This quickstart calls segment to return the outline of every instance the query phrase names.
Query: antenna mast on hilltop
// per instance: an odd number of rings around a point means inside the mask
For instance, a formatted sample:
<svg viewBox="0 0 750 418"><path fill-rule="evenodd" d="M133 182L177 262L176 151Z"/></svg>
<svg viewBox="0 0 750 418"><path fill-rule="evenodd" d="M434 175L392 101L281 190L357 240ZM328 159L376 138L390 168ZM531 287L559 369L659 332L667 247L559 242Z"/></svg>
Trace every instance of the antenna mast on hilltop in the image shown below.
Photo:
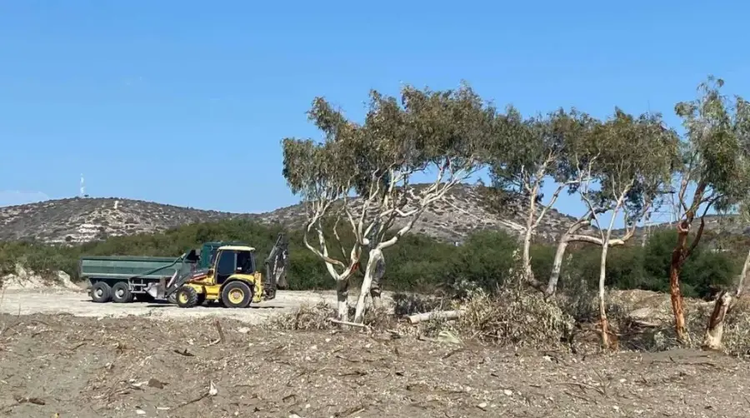
<svg viewBox="0 0 750 418"><path fill-rule="evenodd" d="M85 186L84 177L83 173L81 173L80 182L80 197L82 198L86 197L85 190Z"/></svg>

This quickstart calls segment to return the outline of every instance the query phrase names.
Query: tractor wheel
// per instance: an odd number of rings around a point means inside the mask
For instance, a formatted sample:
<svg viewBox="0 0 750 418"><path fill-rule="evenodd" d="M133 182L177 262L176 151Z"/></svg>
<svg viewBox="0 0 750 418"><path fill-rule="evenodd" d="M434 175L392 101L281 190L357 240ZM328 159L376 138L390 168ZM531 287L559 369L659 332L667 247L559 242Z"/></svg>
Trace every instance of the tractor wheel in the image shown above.
<svg viewBox="0 0 750 418"><path fill-rule="evenodd" d="M190 308L196 306L198 301L198 295L197 291L193 288L189 286L182 286L176 293L176 299L178 306L185 308Z"/></svg>
<svg viewBox="0 0 750 418"><path fill-rule="evenodd" d="M234 281L225 285L221 293L221 300L224 306L230 308L245 308L249 306L253 297L253 290L246 283L239 281Z"/></svg>
<svg viewBox="0 0 750 418"><path fill-rule="evenodd" d="M108 302L111 298L112 294L112 289L107 283L102 281L98 281L93 284L91 290L91 297L93 302L100 303L104 303Z"/></svg>
<svg viewBox="0 0 750 418"><path fill-rule="evenodd" d="M127 282L120 281L114 284L112 288L112 298L113 302L118 303L129 303L133 301L133 295L130 290Z"/></svg>

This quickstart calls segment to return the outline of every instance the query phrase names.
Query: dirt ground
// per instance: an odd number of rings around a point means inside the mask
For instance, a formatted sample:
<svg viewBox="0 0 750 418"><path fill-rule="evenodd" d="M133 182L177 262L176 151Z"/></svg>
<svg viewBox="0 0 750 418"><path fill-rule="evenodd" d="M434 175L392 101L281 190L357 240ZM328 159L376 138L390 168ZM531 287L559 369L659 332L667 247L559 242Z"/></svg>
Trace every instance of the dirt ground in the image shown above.
<svg viewBox="0 0 750 418"><path fill-rule="evenodd" d="M335 292L287 291L278 291L275 299L252 305L252 309L227 309L216 306L206 306L184 309L171 304L158 302L153 303L137 302L124 304L92 302L85 290L77 291L62 289L22 289L4 290L0 289L0 313L27 315L39 313L48 314L66 313L81 317L95 317L99 318L110 317L140 316L162 318L199 318L212 317L231 318L250 323L260 323L272 315L287 312L304 305L314 305L322 301L334 304L336 300Z"/></svg>
<svg viewBox="0 0 750 418"><path fill-rule="evenodd" d="M459 345L354 331L283 332L263 330L258 326L228 318L220 319L223 341L213 319L128 316L98 318L40 314L0 314L0 416L39 417L127 417L364 417L406 416L419 417L745 417L750 406L750 369L744 360L692 351L673 351L651 354L577 355L549 352L514 352L471 344Z"/></svg>

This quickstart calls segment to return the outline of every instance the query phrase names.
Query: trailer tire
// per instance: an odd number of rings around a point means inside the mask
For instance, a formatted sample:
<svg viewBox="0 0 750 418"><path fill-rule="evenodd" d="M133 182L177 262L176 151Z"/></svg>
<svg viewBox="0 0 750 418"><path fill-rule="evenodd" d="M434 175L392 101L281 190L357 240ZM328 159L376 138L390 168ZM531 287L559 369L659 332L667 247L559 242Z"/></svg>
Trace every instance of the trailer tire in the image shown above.
<svg viewBox="0 0 750 418"><path fill-rule="evenodd" d="M116 283L112 287L112 299L114 303L131 303L133 300L133 295L129 288L128 282L121 281Z"/></svg>
<svg viewBox="0 0 750 418"><path fill-rule="evenodd" d="M190 308L196 306L198 301L198 295L197 291L193 288L189 286L183 286L177 290L176 295L176 301L178 305L183 308Z"/></svg>
<svg viewBox="0 0 750 418"><path fill-rule="evenodd" d="M247 283L240 281L233 281L225 284L221 292L221 301L226 308L245 308L249 306L253 298L253 291Z"/></svg>
<svg viewBox="0 0 750 418"><path fill-rule="evenodd" d="M92 285L91 294L92 301L96 303L105 303L110 301L112 294L112 290L110 286L105 282L101 281L97 281Z"/></svg>

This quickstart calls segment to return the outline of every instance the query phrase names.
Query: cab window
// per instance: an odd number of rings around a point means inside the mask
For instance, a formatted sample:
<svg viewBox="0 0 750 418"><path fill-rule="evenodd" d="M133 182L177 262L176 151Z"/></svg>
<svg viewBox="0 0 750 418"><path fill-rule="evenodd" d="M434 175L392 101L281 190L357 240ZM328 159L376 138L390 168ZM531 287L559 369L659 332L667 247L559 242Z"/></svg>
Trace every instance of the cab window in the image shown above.
<svg viewBox="0 0 750 418"><path fill-rule="evenodd" d="M219 283L223 282L227 278L233 274L235 269L235 253L231 251L222 251L219 253L219 257L216 274Z"/></svg>

